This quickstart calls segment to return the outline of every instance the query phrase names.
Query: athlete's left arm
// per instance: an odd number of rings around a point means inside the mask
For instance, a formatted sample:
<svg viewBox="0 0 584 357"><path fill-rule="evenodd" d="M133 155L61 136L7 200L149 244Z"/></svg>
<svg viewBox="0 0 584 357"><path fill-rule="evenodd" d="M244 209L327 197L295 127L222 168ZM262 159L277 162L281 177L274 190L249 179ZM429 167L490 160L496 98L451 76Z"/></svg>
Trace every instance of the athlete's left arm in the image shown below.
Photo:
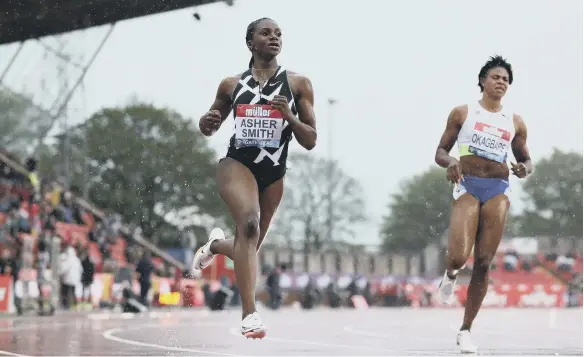
<svg viewBox="0 0 584 357"><path fill-rule="evenodd" d="M291 81L292 89L295 93L296 106L298 111L298 118L288 109L282 113L286 115L286 119L291 127L298 143L308 150L312 150L316 145L317 136L315 115L313 107L314 105L314 95L311 81L306 77L294 74ZM282 97L283 101L282 105L289 109L286 97Z"/></svg>
<svg viewBox="0 0 584 357"><path fill-rule="evenodd" d="M517 164L512 163L512 173L519 177L523 178L529 175L533 171L533 167L527 144L527 128L523 119L518 115L514 115L514 123L516 128L516 132L513 140L511 144L513 153L517 162Z"/></svg>

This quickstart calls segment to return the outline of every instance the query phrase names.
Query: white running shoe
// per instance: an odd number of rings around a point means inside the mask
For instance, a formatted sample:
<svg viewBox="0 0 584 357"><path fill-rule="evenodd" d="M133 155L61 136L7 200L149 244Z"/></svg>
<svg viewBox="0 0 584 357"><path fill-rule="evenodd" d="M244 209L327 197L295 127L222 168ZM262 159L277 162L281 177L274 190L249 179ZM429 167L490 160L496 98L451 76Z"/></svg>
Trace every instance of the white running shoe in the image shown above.
<svg viewBox="0 0 584 357"><path fill-rule="evenodd" d="M242 320L241 327L241 334L248 338L259 339L264 338L267 332L266 328L263 324L261 319L258 313L254 311L254 313L248 315Z"/></svg>
<svg viewBox="0 0 584 357"><path fill-rule="evenodd" d="M209 239L207 243L200 248L195 254L191 268L193 270L201 270L205 268L210 265L213 260L215 255L210 251L211 244L215 241L225 239L225 235L221 228L214 228L210 233Z"/></svg>
<svg viewBox="0 0 584 357"><path fill-rule="evenodd" d="M450 279L447 274L447 271L445 271L442 281L440 282L439 289L439 295L440 299L444 304L449 303L452 298L454 294L456 283L456 276L454 279Z"/></svg>
<svg viewBox="0 0 584 357"><path fill-rule="evenodd" d="M470 331L466 330L462 330L464 331L459 331L457 337L457 345L459 346L461 353L476 353L478 352L478 348L473 343L470 335Z"/></svg>

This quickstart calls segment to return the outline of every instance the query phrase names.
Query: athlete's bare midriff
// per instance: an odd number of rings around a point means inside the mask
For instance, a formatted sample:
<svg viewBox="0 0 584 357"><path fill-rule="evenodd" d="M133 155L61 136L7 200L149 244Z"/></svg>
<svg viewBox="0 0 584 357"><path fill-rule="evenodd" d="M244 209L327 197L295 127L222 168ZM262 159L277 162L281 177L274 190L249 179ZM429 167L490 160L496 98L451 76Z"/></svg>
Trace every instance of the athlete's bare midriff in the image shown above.
<svg viewBox="0 0 584 357"><path fill-rule="evenodd" d="M463 175L467 175L485 178L501 178L505 179L509 177L509 169L505 163L500 163L477 156L470 155L461 157L460 160Z"/></svg>

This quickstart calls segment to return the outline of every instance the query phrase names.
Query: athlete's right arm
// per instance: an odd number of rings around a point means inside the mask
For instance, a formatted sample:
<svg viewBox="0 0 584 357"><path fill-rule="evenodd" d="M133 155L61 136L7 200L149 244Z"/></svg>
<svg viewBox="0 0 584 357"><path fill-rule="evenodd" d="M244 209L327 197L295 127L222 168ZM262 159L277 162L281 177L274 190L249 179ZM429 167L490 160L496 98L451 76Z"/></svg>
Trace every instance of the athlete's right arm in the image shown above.
<svg viewBox="0 0 584 357"><path fill-rule="evenodd" d="M226 119L230 112L232 103L231 96L237 82L237 77L229 77L222 80L218 88L215 99L208 112L201 117L199 121L199 127L202 134L206 136L211 136L219 129L223 121Z"/></svg>
<svg viewBox="0 0 584 357"><path fill-rule="evenodd" d="M461 128L466 115L465 116L466 106L458 106L452 109L448 117L446 126L439 143L435 155L435 162L442 167L446 168L456 159L450 156L449 154L456 142L458 134Z"/></svg>
<svg viewBox="0 0 584 357"><path fill-rule="evenodd" d="M449 154L457 140L458 134L466 117L467 112L468 110L466 106L457 106L450 113L447 122L446 127L443 133L437 148L435 156L435 162L442 167L447 168L447 178L452 183L459 183L462 179L462 170L459 161L449 155Z"/></svg>

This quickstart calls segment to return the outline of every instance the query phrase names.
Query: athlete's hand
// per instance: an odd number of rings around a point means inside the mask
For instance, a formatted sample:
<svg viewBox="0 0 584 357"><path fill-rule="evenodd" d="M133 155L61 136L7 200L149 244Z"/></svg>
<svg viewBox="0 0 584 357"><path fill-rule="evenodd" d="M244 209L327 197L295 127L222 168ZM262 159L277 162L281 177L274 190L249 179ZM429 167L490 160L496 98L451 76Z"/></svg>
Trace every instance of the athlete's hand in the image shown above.
<svg viewBox="0 0 584 357"><path fill-rule="evenodd" d="M510 169L514 175L520 178L525 178L527 175L527 167L522 163L514 164L516 163L511 162L511 169Z"/></svg>
<svg viewBox="0 0 584 357"><path fill-rule="evenodd" d="M461 181L463 177L462 175L462 171L459 160L454 159L453 158L447 168L447 177L449 182L452 183L456 183L460 184Z"/></svg>
<svg viewBox="0 0 584 357"><path fill-rule="evenodd" d="M293 117L293 113L291 111L289 106L287 97L280 95L275 95L271 103L273 107L281 112L284 120L287 120Z"/></svg>
<svg viewBox="0 0 584 357"><path fill-rule="evenodd" d="M207 136L214 134L217 131L221 124L222 120L220 112L217 110L211 110L203 115L200 119L199 124L200 129L203 134Z"/></svg>

